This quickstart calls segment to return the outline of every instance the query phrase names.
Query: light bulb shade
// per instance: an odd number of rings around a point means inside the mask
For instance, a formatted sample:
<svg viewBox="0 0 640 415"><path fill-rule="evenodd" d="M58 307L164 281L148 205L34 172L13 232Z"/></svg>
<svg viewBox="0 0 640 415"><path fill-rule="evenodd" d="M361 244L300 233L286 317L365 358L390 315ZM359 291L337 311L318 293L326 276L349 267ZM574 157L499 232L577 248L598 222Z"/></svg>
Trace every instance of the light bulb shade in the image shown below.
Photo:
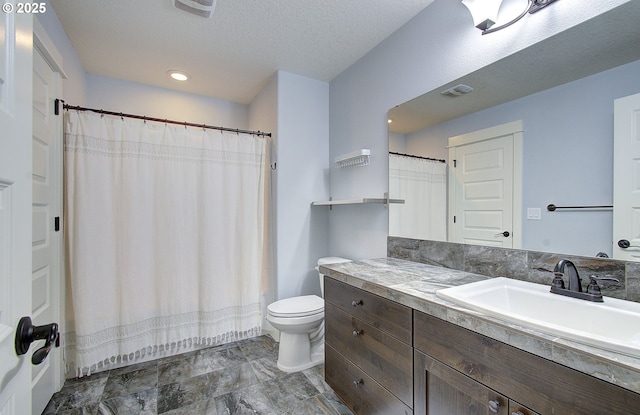
<svg viewBox="0 0 640 415"><path fill-rule="evenodd" d="M502 0L462 0L462 4L468 8L473 18L475 27L481 30L485 30L492 26L498 19L498 15Z"/></svg>

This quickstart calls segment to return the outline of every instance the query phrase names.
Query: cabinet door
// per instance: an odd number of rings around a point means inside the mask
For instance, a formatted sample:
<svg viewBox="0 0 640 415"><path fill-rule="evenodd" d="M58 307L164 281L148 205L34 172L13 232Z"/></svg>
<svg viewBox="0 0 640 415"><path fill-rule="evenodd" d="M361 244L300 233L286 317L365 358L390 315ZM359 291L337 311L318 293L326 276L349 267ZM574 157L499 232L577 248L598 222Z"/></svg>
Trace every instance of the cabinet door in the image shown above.
<svg viewBox="0 0 640 415"><path fill-rule="evenodd" d="M416 311L414 321L414 347L455 370L482 384L532 408L540 414L587 415L640 415L640 394L628 390L516 348L496 340L426 314Z"/></svg>
<svg viewBox="0 0 640 415"><path fill-rule="evenodd" d="M503 415L508 415L508 402L507 398L436 360L422 353L415 351L414 356L414 394L415 398L414 405L414 414L419 415L490 415L494 414Z"/></svg>

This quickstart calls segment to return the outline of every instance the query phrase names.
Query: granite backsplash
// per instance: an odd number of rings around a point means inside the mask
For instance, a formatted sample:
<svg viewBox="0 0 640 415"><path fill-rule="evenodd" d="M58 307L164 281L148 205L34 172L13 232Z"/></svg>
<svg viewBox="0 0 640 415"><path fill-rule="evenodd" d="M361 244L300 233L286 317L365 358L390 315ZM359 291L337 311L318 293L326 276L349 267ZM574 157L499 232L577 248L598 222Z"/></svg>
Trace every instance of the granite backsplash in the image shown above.
<svg viewBox="0 0 640 415"><path fill-rule="evenodd" d="M603 258L578 256L553 253L462 244L439 241L410 239L397 237L387 237L387 257L395 258L434 265L494 277L504 277L550 285L553 278L551 272L558 260L565 258L573 262L578 270L584 286L588 283L590 275L615 278L621 283L599 282L603 295L631 301L640 302L640 263Z"/></svg>

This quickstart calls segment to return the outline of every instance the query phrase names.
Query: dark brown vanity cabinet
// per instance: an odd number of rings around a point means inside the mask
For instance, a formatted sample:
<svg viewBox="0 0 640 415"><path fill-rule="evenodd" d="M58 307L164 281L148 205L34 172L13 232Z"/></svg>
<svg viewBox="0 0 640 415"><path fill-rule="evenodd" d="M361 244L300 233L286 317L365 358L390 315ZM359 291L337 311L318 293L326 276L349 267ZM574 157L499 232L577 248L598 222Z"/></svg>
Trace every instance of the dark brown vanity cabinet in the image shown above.
<svg viewBox="0 0 640 415"><path fill-rule="evenodd" d="M412 309L402 305L329 278L325 278L325 379L339 397L357 414L376 414L411 415L413 403L413 349L411 344L412 336Z"/></svg>
<svg viewBox="0 0 640 415"><path fill-rule="evenodd" d="M416 351L414 360L415 364L416 395L418 399L415 406L416 414L430 414L487 415L492 413L488 407L491 402L494 406L495 414L506 415L508 408L508 399L505 397L423 353Z"/></svg>
<svg viewBox="0 0 640 415"><path fill-rule="evenodd" d="M415 369L416 394L415 413L432 415L439 414L474 415L540 415L535 412L513 401L467 376L416 350L414 359Z"/></svg>
<svg viewBox="0 0 640 415"><path fill-rule="evenodd" d="M407 415L640 415L640 394L633 392L456 325L330 278L325 278L325 380L355 414Z"/></svg>
<svg viewBox="0 0 640 415"><path fill-rule="evenodd" d="M542 415L562 414L567 415L640 415L640 395L585 374L426 314L414 310L414 379L415 415L465 414Z"/></svg>

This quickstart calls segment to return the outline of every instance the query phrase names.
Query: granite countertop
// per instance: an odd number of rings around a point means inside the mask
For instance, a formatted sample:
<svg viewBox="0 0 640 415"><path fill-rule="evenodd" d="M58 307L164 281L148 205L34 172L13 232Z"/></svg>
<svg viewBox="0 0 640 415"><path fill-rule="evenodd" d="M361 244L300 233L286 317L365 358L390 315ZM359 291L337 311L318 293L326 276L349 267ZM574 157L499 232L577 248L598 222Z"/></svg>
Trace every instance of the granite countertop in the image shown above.
<svg viewBox="0 0 640 415"><path fill-rule="evenodd" d="M320 272L332 278L444 320L531 353L633 391L640 393L640 359L614 352L589 346L497 319L457 305L436 296L436 290L491 278L486 276L393 258L382 258L343 263L320 265Z"/></svg>

